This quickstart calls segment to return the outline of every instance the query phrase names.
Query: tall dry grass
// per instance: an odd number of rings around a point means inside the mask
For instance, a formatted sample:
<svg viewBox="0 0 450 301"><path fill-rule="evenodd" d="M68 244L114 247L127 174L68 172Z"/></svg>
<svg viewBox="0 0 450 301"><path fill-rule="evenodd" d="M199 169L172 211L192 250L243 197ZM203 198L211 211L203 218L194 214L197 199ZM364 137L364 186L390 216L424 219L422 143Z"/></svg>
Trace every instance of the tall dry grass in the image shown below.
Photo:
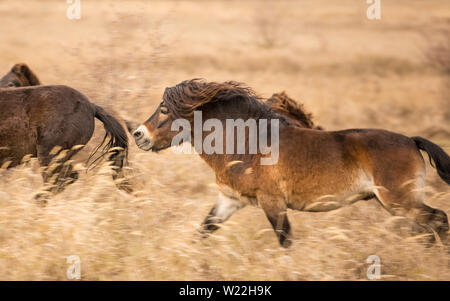
<svg viewBox="0 0 450 301"><path fill-rule="evenodd" d="M185 79L200 77L215 81L234 80L246 82L264 97L283 90L315 114L317 123L330 130L359 127L379 127L410 135L421 135L438 143L450 152L449 100L443 83L448 76L423 56L434 44L424 37L438 38L448 25L450 9L446 1L398 1L382 4L382 18L379 22L366 20L364 1L184 1L82 1L82 18L78 21L66 20L64 1L0 1L1 70L5 72L16 62L25 61L37 72L43 82L69 85L84 93L94 102L112 108L123 117L139 121L146 119L160 100L164 88ZM40 208L32 200L32 196L43 188L38 165L34 159L19 168L0 171L0 280L66 280L66 256L77 255L81 260L81 279L89 280L366 280L367 256L379 255L383 280L450 280L449 256L446 249L439 246L427 247L411 231L411 224L407 219L389 216L373 199L328 213L288 212L296 239L289 250L281 249L261 209L248 207L238 212L211 238L200 242L195 239L196 229L215 201L217 194L212 171L196 155L175 155L169 150L156 154L143 152L131 145L129 174L139 183L133 196L117 190L106 165L82 174L79 180ZM428 204L450 213L450 188L438 178L434 169L428 166L426 194ZM78 158L82 162L97 142L95 138ZM95 136L103 137L102 125L97 123Z"/></svg>

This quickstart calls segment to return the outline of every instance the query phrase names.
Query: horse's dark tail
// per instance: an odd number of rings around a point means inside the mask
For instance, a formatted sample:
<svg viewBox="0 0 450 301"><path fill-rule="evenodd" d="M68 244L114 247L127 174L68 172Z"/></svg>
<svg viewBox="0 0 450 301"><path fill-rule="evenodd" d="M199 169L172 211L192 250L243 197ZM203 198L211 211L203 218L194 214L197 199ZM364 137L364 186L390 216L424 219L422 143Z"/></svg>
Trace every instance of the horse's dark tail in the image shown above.
<svg viewBox="0 0 450 301"><path fill-rule="evenodd" d="M109 152L111 152L110 159L115 167L120 171L124 165L126 161L128 153L128 137L125 130L122 126L118 120L111 115L106 112L103 108L97 105L93 104L95 112L95 117L101 121L104 125L106 133L104 138L102 142L90 156L89 161L99 149L103 144L102 155L93 161L97 161ZM108 136L110 137L109 141L105 142Z"/></svg>
<svg viewBox="0 0 450 301"><path fill-rule="evenodd" d="M428 154L430 162L433 165L431 160L433 160L436 168L439 175L446 183L450 185L450 157L442 148L428 140L421 137L410 137L414 141L419 149L424 150Z"/></svg>

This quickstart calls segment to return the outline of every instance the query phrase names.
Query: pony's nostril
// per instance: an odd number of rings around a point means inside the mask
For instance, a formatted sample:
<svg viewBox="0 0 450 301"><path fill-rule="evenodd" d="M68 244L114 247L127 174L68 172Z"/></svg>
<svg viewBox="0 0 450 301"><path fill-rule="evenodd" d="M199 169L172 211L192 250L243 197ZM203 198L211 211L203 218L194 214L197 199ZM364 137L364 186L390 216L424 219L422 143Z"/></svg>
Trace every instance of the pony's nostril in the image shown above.
<svg viewBox="0 0 450 301"><path fill-rule="evenodd" d="M135 138L139 138L144 134L140 131L135 131L133 134L133 135Z"/></svg>

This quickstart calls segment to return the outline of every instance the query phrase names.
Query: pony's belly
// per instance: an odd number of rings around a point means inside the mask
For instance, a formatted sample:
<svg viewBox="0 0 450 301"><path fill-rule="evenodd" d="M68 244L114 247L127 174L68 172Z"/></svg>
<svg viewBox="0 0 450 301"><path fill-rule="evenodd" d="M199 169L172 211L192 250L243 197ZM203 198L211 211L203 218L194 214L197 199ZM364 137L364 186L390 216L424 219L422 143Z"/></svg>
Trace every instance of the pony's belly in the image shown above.
<svg viewBox="0 0 450 301"><path fill-rule="evenodd" d="M307 187L303 189L298 188L292 190L292 193L287 196L287 205L290 209L314 212L318 212L334 210L352 204L357 201L364 199L367 199L373 196L374 183L372 177L361 170L356 177L351 181L344 181L338 185L330 185L327 183L323 183L320 188L310 189Z"/></svg>
<svg viewBox="0 0 450 301"><path fill-rule="evenodd" d="M335 177L333 178L322 177L314 182L310 181L298 181L280 180L276 182L270 182L263 186L257 187L256 191L269 195L275 199L284 200L287 207L294 210L318 212L334 210L351 204L359 200L367 199L373 196L374 182L371 175L362 170L349 170L344 178ZM258 201L255 194L244 190L240 191L232 187L227 183L221 183L217 183L222 194L233 199L240 200L242 204L258 206Z"/></svg>
<svg viewBox="0 0 450 301"><path fill-rule="evenodd" d="M304 200L295 200L291 202L288 202L287 207L291 209L296 210L312 212L322 212L334 210L338 209L342 207L350 205L357 201L370 198L374 196L371 192L356 192L351 194L339 196L331 195L325 195L312 200L302 201Z"/></svg>

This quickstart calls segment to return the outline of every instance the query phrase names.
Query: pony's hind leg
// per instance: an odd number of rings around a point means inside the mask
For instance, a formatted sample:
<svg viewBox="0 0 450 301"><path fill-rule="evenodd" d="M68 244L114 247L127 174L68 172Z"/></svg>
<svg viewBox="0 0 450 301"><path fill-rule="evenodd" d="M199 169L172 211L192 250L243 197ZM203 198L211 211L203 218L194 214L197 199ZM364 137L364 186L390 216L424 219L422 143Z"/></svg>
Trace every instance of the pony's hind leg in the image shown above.
<svg viewBox="0 0 450 301"><path fill-rule="evenodd" d="M448 245L448 238L449 224L447 215L444 211L424 205L425 207L424 222L426 224L438 234L440 239L444 244Z"/></svg>
<svg viewBox="0 0 450 301"><path fill-rule="evenodd" d="M38 160L42 169L43 167L42 174L45 186L44 191L35 195L35 200L41 203L46 203L46 197L51 193L59 193L68 185L74 183L78 178L78 172L74 170L72 165L69 160L80 150L80 147L73 147L72 149L64 150L57 150L57 147L50 150L46 147L38 146Z"/></svg>
<svg viewBox="0 0 450 301"><path fill-rule="evenodd" d="M289 221L288 221L286 205L283 200L279 200L275 197L272 197L263 195L259 195L258 198L259 205L261 206L270 222L278 238L279 242L281 246L287 248L292 244L291 237L291 229Z"/></svg>
<svg viewBox="0 0 450 301"><path fill-rule="evenodd" d="M386 209L393 215L398 215L407 217L411 219L422 229L431 235L431 241L434 241L434 234L437 234L443 243L446 243L447 239L447 233L449 229L448 219L445 212L431 207L423 203L423 193L410 188L404 188L410 185L405 185L398 191L380 189L376 194L378 200L382 205Z"/></svg>
<svg viewBox="0 0 450 301"><path fill-rule="evenodd" d="M85 107L76 105L71 112L69 107L64 118L61 116L56 117L40 128L37 143L37 154L40 165L43 169L42 174L45 186L44 195L61 192L67 185L75 182L78 177L78 173L74 171L69 160L82 149L82 146L86 144L92 136L94 129L94 120L92 112L87 112ZM38 195L34 198L39 200Z"/></svg>
<svg viewBox="0 0 450 301"><path fill-rule="evenodd" d="M209 213L206 217L201 225L200 232L203 238L207 237L213 232L219 229L218 224L225 222L232 214L241 208L242 208L246 205L242 201L236 198L229 197L224 195L223 193L219 192L219 197L216 203L212 208Z"/></svg>

